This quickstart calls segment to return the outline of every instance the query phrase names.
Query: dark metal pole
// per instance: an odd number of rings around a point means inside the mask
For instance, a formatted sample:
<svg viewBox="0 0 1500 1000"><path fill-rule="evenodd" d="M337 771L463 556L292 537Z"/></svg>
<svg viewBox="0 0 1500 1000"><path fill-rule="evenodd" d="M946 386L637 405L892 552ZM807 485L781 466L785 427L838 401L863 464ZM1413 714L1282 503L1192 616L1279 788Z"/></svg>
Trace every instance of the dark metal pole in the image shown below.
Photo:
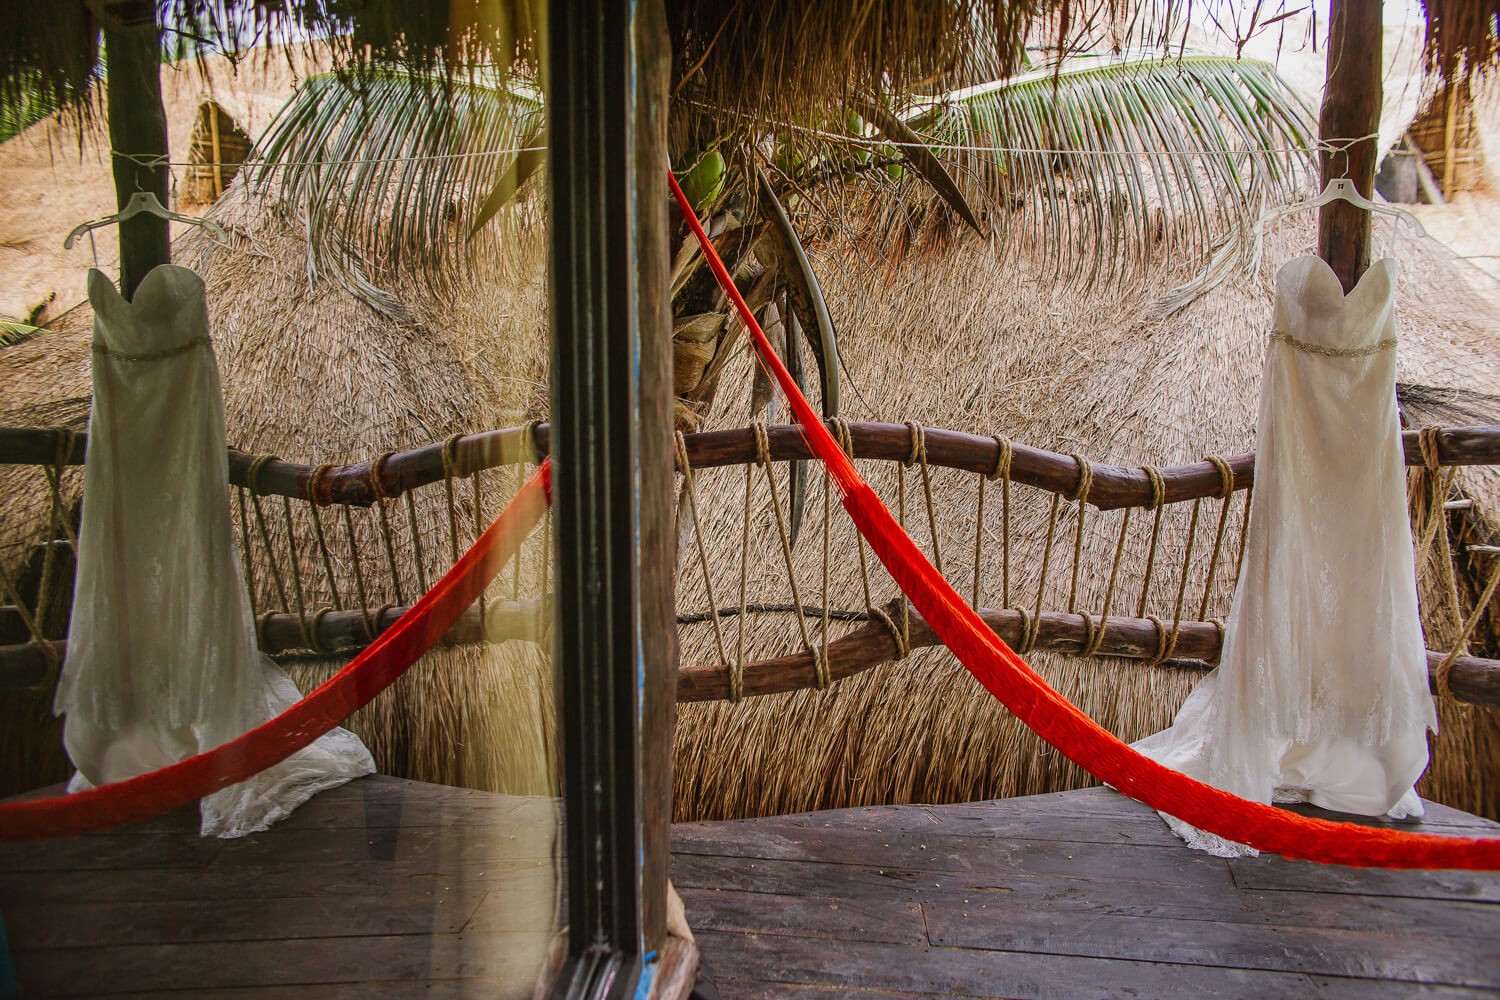
<svg viewBox="0 0 1500 1000"><path fill-rule="evenodd" d="M1330 11L1326 85L1320 117L1320 136L1325 142L1350 143L1347 149L1324 150L1322 154L1322 182L1348 176L1363 196L1373 198L1378 130L1382 99L1382 4L1376 0L1332 0ZM1371 263L1371 232L1369 212L1339 199L1321 208L1319 218L1319 253L1339 278L1347 294Z"/></svg>
<svg viewBox="0 0 1500 1000"><path fill-rule="evenodd" d="M554 495L558 568L558 662L568 865L569 956L551 990L558 997L632 997L646 957L663 939L675 630L672 625L670 360L667 349L665 208L665 30L658 0L551 0L549 92Z"/></svg>
<svg viewBox="0 0 1500 1000"><path fill-rule="evenodd" d="M163 206L168 206L168 134L161 90L161 36L154 2L133 2L102 3L107 79L107 111L117 203L122 209L137 190L153 193ZM120 291L129 300L142 280L152 268L170 261L169 221L142 213L119 225L120 264Z"/></svg>

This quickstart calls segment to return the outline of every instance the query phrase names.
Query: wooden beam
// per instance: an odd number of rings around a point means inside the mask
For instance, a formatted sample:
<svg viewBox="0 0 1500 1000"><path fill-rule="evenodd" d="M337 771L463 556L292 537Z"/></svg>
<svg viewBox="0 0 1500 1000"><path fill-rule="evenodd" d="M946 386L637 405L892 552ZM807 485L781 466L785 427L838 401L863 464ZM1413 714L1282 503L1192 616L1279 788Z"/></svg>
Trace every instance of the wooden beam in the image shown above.
<svg viewBox="0 0 1500 1000"><path fill-rule="evenodd" d="M468 609L441 641L447 645L515 639L545 643L547 607L535 600L522 602L488 602L482 625L477 607ZM836 680L853 676L895 659L896 646L886 626L873 622L853 630L829 644L830 674ZM804 651L745 664L744 693L756 696L807 689L814 686L816 675L812 656ZM1450 687L1458 701L1489 708L1500 708L1500 661L1461 655L1450 672ZM51 673L46 653L37 643L0 644L0 692L24 689L47 683ZM1154 657L1158 642L1154 624L1144 618L1110 618L1097 655L1142 660ZM728 699L730 668L727 664L682 664L676 674L676 699L687 703ZM331 611L315 622L319 645L340 657L349 657L367 644L364 613L357 610ZM1207 670L1220 655L1220 633L1211 622L1183 621L1171 666ZM1088 635L1081 615L1048 611L1042 613L1035 649L1080 656ZM272 613L260 624L261 649L272 656L309 650L296 614ZM1011 609L980 609L980 615L1007 643L1019 643L1023 624L1021 613ZM911 648L918 649L941 644L932 630L914 610L911 621ZM406 608L369 609L377 634L392 626ZM1426 652L1431 689L1436 693L1436 670L1445 653ZM66 655L66 640L51 642L60 657ZM899 598L886 609L898 621Z"/></svg>
<svg viewBox="0 0 1500 1000"><path fill-rule="evenodd" d="M549 425L537 424L530 429L516 428L487 431L461 437L455 450L454 476L465 477L480 469L538 460L549 452ZM985 474L994 468L999 449L994 437L930 428L925 431L930 465ZM1013 446L1012 482L1065 493L1077 486L1077 465L1070 456L1017 444ZM1446 466L1500 465L1500 425L1442 428L1437 435L1439 462ZM380 469L380 481L387 497L443 480L442 444L432 444L392 455ZM695 469L748 464L757 460L754 432L747 428L685 435L689 458ZM1151 503L1150 479L1142 469L1095 464L1089 503L1103 510ZM855 422L848 424L856 458L903 462L910 452L910 431L905 425ZM0 464L52 465L55 460L58 430L0 427ZM375 501L370 461L331 468L320 481L317 502L369 506ZM1161 468L1168 503L1217 496L1221 485L1215 467L1207 461ZM309 500L313 465L275 460L264 465L257 480L260 493ZM795 424L768 427L769 448L775 462L812 458L811 452ZM1237 491L1253 485L1254 454L1228 456ZM246 487L254 455L230 448L230 483ZM1403 432L1404 460L1409 467L1423 465L1418 430ZM66 464L79 466L84 461L86 435L76 434Z"/></svg>
<svg viewBox="0 0 1500 1000"><path fill-rule="evenodd" d="M895 660L897 647L888 627L875 621L830 642L827 653L830 674L836 681ZM816 676L813 654L801 652L746 664L743 681L745 695L763 695L813 688ZM1458 701L1500 709L1500 661L1465 656L1457 658L1450 674L1450 687ZM1155 657L1159 645L1155 624L1145 618L1111 617L1106 624L1097 655L1143 660ZM1219 660L1221 637L1218 628L1210 622L1182 621L1171 665L1206 670ZM1087 626L1079 614L1043 611L1037 628L1036 649L1079 656L1087 640ZM687 702L726 700L730 693L728 664L691 664L679 669L678 701ZM1012 648L1021 641L1024 620L1022 612L1012 609L979 609L980 617ZM914 607L910 609L910 649L941 645L939 638ZM1429 650L1427 657L1430 677L1445 654ZM900 621L900 597L885 609L893 621Z"/></svg>
<svg viewBox="0 0 1500 1000"><path fill-rule="evenodd" d="M665 177L668 44L662 0L550 0L548 35L565 42L547 49L553 434L558 623L555 649L566 818L568 955L546 995L571 998L632 995L645 961L664 944L670 811L670 748L675 668L671 389Z"/></svg>
<svg viewBox="0 0 1500 1000"><path fill-rule="evenodd" d="M155 18L155 5L134 0L129 3L102 3L105 48L108 62L106 81L108 123L117 205L123 209L134 193L143 191L155 194L161 205L169 207L168 134L160 83L161 33ZM157 266L171 261L169 225L166 220L144 213L119 224L120 269L119 284L123 297L130 300L143 277Z"/></svg>
<svg viewBox="0 0 1500 1000"><path fill-rule="evenodd" d="M1382 98L1382 4L1376 0L1331 0L1325 92L1320 117L1320 136L1324 143L1335 143L1340 147L1321 151L1321 176L1325 186L1331 179L1349 177L1364 197L1373 199L1379 121ZM1321 207L1319 218L1319 253L1337 275L1347 295L1370 264L1371 226L1368 212L1340 199Z"/></svg>

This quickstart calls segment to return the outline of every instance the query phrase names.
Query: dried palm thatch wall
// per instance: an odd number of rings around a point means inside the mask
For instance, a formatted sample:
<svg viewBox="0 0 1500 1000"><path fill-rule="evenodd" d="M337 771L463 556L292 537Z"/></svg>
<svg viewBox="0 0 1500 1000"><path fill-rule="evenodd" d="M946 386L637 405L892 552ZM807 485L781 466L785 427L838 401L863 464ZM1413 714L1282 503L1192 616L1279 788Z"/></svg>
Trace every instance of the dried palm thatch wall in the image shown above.
<svg viewBox="0 0 1500 1000"><path fill-rule="evenodd" d="M1169 464L1252 447L1272 267L1312 238L1304 227L1271 241L1259 275L1226 283L1176 316L1151 319L1150 289L1131 301L1017 278L1015 265L973 247L893 268L846 251L822 262L849 373L845 416L970 429L1116 464ZM819 692L679 707L676 763L677 819L736 817L874 803L952 801L1048 791L1091 783L1088 776L1026 731L943 650L927 650ZM1500 360L1493 348L1494 304L1439 247L1428 244L1403 248L1401 380L1492 393L1500 386ZM1123 739L1134 740L1167 725L1198 674L1119 660L1087 660L1037 653L1030 660L1053 685ZM1500 717L1446 710L1426 794L1489 815L1500 813ZM738 604L745 482L742 469L703 470L698 481L718 605ZM973 586L976 477L940 472L932 476L944 570L963 594ZM748 602L788 600L770 500L758 472L751 498ZM1031 608L1037 592L1049 496L1015 495L1010 602ZM1092 514L1078 605L1099 609L1120 513ZM796 561L803 601L822 604L821 486L814 475ZM855 537L834 504L832 606L863 607ZM986 606L1004 604L996 491L991 487L987 535L980 556ZM803 644L794 620L784 615L773 625L761 625L746 646L746 659ZM908 529L932 553L918 469L907 472ZM696 564L682 562L679 608L700 611L708 602ZM708 626L692 626L684 635L683 660L717 660L716 641ZM1133 534L1120 585L1124 594L1138 593L1146 532ZM1149 606L1171 611L1176 571L1155 577ZM1066 607L1071 580L1054 569L1042 605ZM1187 510L1169 514L1163 541L1180 558ZM745 421L744 394L721 400L720 425ZM888 468L874 470L876 489L895 507L899 486ZM1492 508L1496 483L1466 476L1465 485ZM1069 546L1077 508L1064 505L1057 550ZM1209 615L1224 614L1230 595L1224 580L1213 593ZM895 594L888 576L872 573L877 604ZM1201 548L1190 569L1199 594L1208 556ZM731 660L737 655L738 627L729 619L725 634ZM725 389L747 384L743 359Z"/></svg>

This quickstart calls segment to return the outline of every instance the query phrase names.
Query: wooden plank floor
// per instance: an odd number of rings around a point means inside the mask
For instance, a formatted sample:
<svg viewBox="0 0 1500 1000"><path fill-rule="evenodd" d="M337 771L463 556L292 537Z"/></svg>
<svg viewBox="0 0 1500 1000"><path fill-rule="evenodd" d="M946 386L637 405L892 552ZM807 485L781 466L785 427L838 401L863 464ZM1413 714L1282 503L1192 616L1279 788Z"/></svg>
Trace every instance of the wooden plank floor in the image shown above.
<svg viewBox="0 0 1500 1000"><path fill-rule="evenodd" d="M1328 867L1267 857L1227 861L1184 849L1151 810L1102 787L1079 791L967 805L863 808L759 820L681 825L674 829L673 874L706 965L727 1000L731 998L1044 997L1492 997L1500 987L1500 874L1459 872L1399 872ZM1500 836L1500 826L1442 806L1430 805L1425 832Z"/></svg>
<svg viewBox="0 0 1500 1000"><path fill-rule="evenodd" d="M551 800L511 797L375 776L321 794L266 833L229 841L199 838L196 807L151 821L69 840L0 845L0 906L23 998L85 996L268 998L529 998L555 926L557 805Z"/></svg>
<svg viewBox="0 0 1500 1000"><path fill-rule="evenodd" d="M1267 858L1229 862L1186 851L1150 811L1103 788L989 803L879 808L675 827L673 873L707 964L725 997L1169 997L1453 997L1493 995L1500 986L1500 876L1459 872L1407 873L1330 868ZM195 810L79 839L0 846L0 907L24 997L117 996L280 998L526 997L551 937L556 909L556 804L374 776L323 794L270 832L232 842L197 838ZM1500 835L1500 827L1433 805L1424 830Z"/></svg>

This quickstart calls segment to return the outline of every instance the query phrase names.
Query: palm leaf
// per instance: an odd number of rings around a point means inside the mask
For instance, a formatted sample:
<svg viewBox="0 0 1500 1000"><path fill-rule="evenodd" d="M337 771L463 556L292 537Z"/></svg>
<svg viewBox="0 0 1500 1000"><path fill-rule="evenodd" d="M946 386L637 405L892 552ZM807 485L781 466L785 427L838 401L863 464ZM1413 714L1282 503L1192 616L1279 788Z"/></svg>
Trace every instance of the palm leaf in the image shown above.
<svg viewBox="0 0 1500 1000"><path fill-rule="evenodd" d="M943 201L977 233L984 236L984 230L958 185L937 156L901 118L877 101L855 98L854 107L883 135L892 141L915 171L922 176Z"/></svg>
<svg viewBox="0 0 1500 1000"><path fill-rule="evenodd" d="M1177 59L1076 57L1058 67L950 93L906 114L906 123L924 136L957 179L971 203L986 205L1000 239L1032 243L1060 277L1108 281L1134 274L1171 250L1209 257L1224 247L1265 200L1287 197L1316 175L1312 153L1316 129L1310 109L1265 62L1191 54Z"/></svg>
<svg viewBox="0 0 1500 1000"><path fill-rule="evenodd" d="M535 166L519 157L536 141L543 117L541 99L518 81L462 83L392 71L364 76L318 75L306 80L269 128L253 158L257 161L252 182L306 222L313 271L327 270L374 306L390 312L394 301L378 287L400 273L416 274L441 288L452 273L495 243L497 228L491 221L498 212L497 190L513 201L514 191Z"/></svg>
<svg viewBox="0 0 1500 1000"><path fill-rule="evenodd" d="M34 338L44 332L44 329L26 324L4 321L0 321L0 348L12 346Z"/></svg>
<svg viewBox="0 0 1500 1000"><path fill-rule="evenodd" d="M837 335L817 277L784 209L762 172L757 177L766 217L770 224L768 232L786 289L790 311L805 335L819 369L822 409L825 418L837 417L839 408L839 388ZM788 332L789 358L795 355L795 338Z"/></svg>

